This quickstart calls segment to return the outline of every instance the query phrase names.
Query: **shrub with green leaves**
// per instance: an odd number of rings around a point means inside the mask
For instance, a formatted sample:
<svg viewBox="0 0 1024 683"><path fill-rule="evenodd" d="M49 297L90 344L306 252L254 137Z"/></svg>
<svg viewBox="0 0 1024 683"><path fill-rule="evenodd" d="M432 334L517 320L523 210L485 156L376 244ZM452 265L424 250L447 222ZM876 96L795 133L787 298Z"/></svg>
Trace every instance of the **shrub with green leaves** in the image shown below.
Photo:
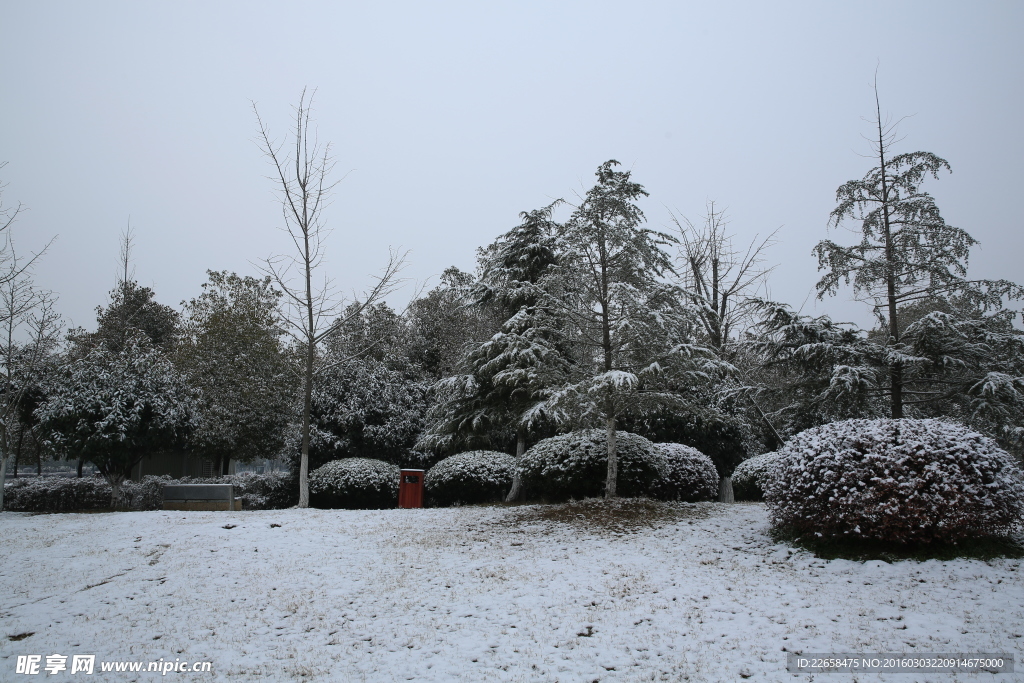
<svg viewBox="0 0 1024 683"><path fill-rule="evenodd" d="M5 484L4 509L12 511L35 512L60 512L106 510L111 509L111 486L104 478L95 477L52 476L52 477L19 478ZM153 510L162 507L162 489L165 484L174 482L169 476L145 476L140 482L126 480L119 489L126 510Z"/></svg>
<svg viewBox="0 0 1024 683"><path fill-rule="evenodd" d="M424 486L430 504L444 506L456 504L469 504L501 501L510 490L515 464L514 457L502 452L477 450L461 453L441 460L426 472Z"/></svg>
<svg viewBox="0 0 1024 683"><path fill-rule="evenodd" d="M520 472L528 495L554 501L604 496L607 470L607 437L605 429L590 429L557 436L542 440L525 452L520 463ZM667 459L649 440L637 435L620 431L616 436L618 463L617 494L624 497L652 496L652 486L665 475L669 467Z"/></svg>
<svg viewBox="0 0 1024 683"><path fill-rule="evenodd" d="M807 538L868 540L903 544L955 541L968 538L1006 535L1020 530L1024 511L1024 476L1012 458L992 440L963 426L934 419L853 419L813 428L796 435L780 452L765 481L764 492L772 524L777 528Z"/></svg>
<svg viewBox="0 0 1024 683"><path fill-rule="evenodd" d="M362 458L346 458L329 462L309 474L309 487L312 505L319 508L336 509L380 509L397 507L400 472L398 467L386 461Z"/></svg>
<svg viewBox="0 0 1024 683"><path fill-rule="evenodd" d="M710 500L716 497L718 492L719 478L715 465L711 458L695 448L678 443L660 443L654 445L655 449L663 455L667 462L667 468L661 478L652 484L652 494L661 499L691 502Z"/></svg>
<svg viewBox="0 0 1024 683"><path fill-rule="evenodd" d="M59 477L17 478L5 484L4 497L4 509L9 511L32 512L66 512L82 510L96 510L109 509L111 504L111 487L104 479L97 477Z"/></svg>
<svg viewBox="0 0 1024 683"><path fill-rule="evenodd" d="M735 500L762 501L764 497L764 483L772 464L778 457L777 452L769 452L749 458L738 465L732 475L732 483Z"/></svg>

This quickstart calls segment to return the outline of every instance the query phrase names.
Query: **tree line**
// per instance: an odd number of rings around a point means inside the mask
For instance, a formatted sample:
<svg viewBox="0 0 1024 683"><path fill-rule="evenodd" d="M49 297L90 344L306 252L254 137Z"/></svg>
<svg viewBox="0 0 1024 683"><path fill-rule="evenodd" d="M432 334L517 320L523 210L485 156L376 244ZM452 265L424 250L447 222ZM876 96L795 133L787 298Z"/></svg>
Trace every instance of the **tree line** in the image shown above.
<svg viewBox="0 0 1024 683"><path fill-rule="evenodd" d="M967 273L969 253L976 242L966 230L947 224L924 184L951 170L947 161L929 152L895 153L894 127L885 125L877 99L872 169L838 187L829 232L850 229L857 237L852 244L828 236L813 248L822 276L816 288L822 300L848 288L875 313L877 324L867 331L823 316L806 316L764 296L773 236L735 245L724 212L712 202L700 221L673 215L670 228L653 229L639 206L646 189L613 159L598 166L593 186L574 202L561 200L521 213L519 224L479 250L475 272L446 269L437 285L397 312L384 301L398 286L406 255L392 253L376 282L354 301L338 296L323 264L326 230L322 212L332 188L330 147L311 142L308 98L303 93L293 133L279 145L258 116L261 143L275 175L291 250L267 259L259 277L211 270L200 294L177 310L165 305L131 273L131 233L122 244L123 270L106 306L97 307L96 330L61 330L50 293L35 288L29 262L18 260L9 239L0 258L1 356L5 384L0 411L1 469L24 462L25 452L93 463L116 489L141 459L159 451L191 452L222 463L283 456L293 462L300 507L308 504L308 472L331 460L359 455L419 467L461 450L487 448L521 456L532 443L560 432L600 426L608 437L606 496L617 495L616 434L622 430L695 447L711 456L723 478L744 458L770 450L809 427L853 417L942 417L974 427L1020 455L1024 430L1024 339L1009 303L1024 296L1024 289L1010 281L979 279ZM4 212L6 236L18 212L16 207ZM507 498L522 495L518 478Z"/></svg>

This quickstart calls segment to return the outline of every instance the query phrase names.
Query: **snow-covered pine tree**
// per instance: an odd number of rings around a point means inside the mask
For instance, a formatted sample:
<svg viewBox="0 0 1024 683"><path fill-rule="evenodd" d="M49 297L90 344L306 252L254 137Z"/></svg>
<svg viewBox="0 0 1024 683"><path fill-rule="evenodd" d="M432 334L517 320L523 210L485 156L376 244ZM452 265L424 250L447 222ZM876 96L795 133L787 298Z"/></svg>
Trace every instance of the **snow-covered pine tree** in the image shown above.
<svg viewBox="0 0 1024 683"><path fill-rule="evenodd" d="M481 278L474 290L474 305L490 310L491 315L505 320L501 330L488 340L471 346L462 361L460 374L442 379L434 386L438 401L432 409L433 425L420 441L421 447L450 453L458 445L495 447L487 441L493 432L511 431L515 434L517 463L525 451L530 430L543 414L550 388L559 384L564 378L566 367L559 344L560 334L557 323L540 303L545 297L537 287L556 263L554 235L557 227L552 218L557 202L541 209L521 213L522 223L479 252ZM523 487L516 470L507 500L517 500Z"/></svg>
<svg viewBox="0 0 1024 683"><path fill-rule="evenodd" d="M667 403L685 406L686 396L657 381L663 374L672 376L676 386L690 382L705 383L730 368L712 350L693 343L692 324L678 289L668 284L663 276L672 271L671 259L663 247L672 242L671 236L644 228L645 218L636 201L648 195L641 185L632 181L630 172L614 170L620 164L612 159L597 168L597 183L589 190L568 221L558 229L556 245L559 262L539 288L545 293L543 304L566 325L566 337L572 345L570 381L558 389L547 402L547 408L582 422L601 420L607 433L608 463L605 492L607 498L616 497L617 471L616 433L618 416L627 410L638 411Z"/></svg>
<svg viewBox="0 0 1024 683"><path fill-rule="evenodd" d="M913 356L923 360L909 367L903 378L911 398L905 402L920 416L952 418L999 439L1004 446L1020 454L1024 449L1024 333L1013 325L1017 312L1001 308L988 311L968 292L966 296L922 300L900 309L902 330L901 341Z"/></svg>
<svg viewBox="0 0 1024 683"><path fill-rule="evenodd" d="M744 352L751 357L750 365L760 366L749 374L742 391L748 392L764 404L784 436L789 437L806 429L833 421L854 418L884 417L884 407L880 391L885 379L885 348L869 339L864 332L849 324L835 323L827 316L814 317L798 314L784 304L761 301L762 319L743 345Z"/></svg>
<svg viewBox="0 0 1024 683"><path fill-rule="evenodd" d="M922 375L910 387L908 374L928 364L928 358L916 354L903 338L900 310L917 301L958 296L971 298L987 309L1001 309L1005 298L1024 298L1024 288L1004 280L967 279L968 251L978 242L963 229L946 224L932 196L920 188L928 176L938 179L939 172L951 170L947 161L929 152L894 154L895 125L886 125L881 116L877 85L875 90L876 112L873 154L878 164L861 179L848 181L837 189L838 206L831 212L830 227L838 228L848 220L855 221L861 240L849 247L830 240L821 241L814 249L820 269L827 271L817 284L818 298L836 294L840 285L852 283L854 294L871 304L886 332L884 341L888 379L884 389L889 398L891 418L904 417L904 405L933 400L938 395L936 387L921 385ZM993 395L1017 392L1005 378L991 377L983 390Z"/></svg>

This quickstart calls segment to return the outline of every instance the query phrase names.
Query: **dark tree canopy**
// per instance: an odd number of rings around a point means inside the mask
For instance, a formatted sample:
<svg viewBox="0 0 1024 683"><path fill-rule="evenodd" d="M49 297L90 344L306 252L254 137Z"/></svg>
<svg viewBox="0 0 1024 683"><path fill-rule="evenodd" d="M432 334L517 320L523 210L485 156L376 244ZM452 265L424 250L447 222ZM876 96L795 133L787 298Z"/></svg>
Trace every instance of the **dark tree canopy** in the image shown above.
<svg viewBox="0 0 1024 683"><path fill-rule="evenodd" d="M185 305L186 318L174 356L178 366L186 372L189 382L198 392L195 426L190 443L191 450L226 464L228 459L246 461L258 458L274 458L283 450L285 430L293 415L294 378L288 366L281 340L277 308L280 296L268 278L241 277L233 273L208 271L209 281L202 286L205 292Z"/></svg>
<svg viewBox="0 0 1024 683"><path fill-rule="evenodd" d="M126 281L121 283L110 292L111 301L106 308L97 307L97 330L91 337L94 342L103 344L114 350L122 348L135 331L142 332L154 346L166 349L170 348L176 339L179 316L178 312L168 306L155 302L155 292L150 288L140 286L136 281Z"/></svg>

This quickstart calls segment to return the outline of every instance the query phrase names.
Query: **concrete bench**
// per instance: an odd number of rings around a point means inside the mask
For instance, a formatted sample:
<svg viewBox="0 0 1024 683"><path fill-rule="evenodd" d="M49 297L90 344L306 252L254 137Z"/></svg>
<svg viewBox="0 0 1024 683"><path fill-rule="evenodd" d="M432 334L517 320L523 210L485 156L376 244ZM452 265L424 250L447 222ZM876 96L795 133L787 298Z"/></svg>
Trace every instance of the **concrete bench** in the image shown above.
<svg viewBox="0 0 1024 683"><path fill-rule="evenodd" d="M227 484L180 484L178 485L164 485L163 490L163 510L170 510L211 511L230 510L240 511L242 507L242 499L234 497L234 486Z"/></svg>

